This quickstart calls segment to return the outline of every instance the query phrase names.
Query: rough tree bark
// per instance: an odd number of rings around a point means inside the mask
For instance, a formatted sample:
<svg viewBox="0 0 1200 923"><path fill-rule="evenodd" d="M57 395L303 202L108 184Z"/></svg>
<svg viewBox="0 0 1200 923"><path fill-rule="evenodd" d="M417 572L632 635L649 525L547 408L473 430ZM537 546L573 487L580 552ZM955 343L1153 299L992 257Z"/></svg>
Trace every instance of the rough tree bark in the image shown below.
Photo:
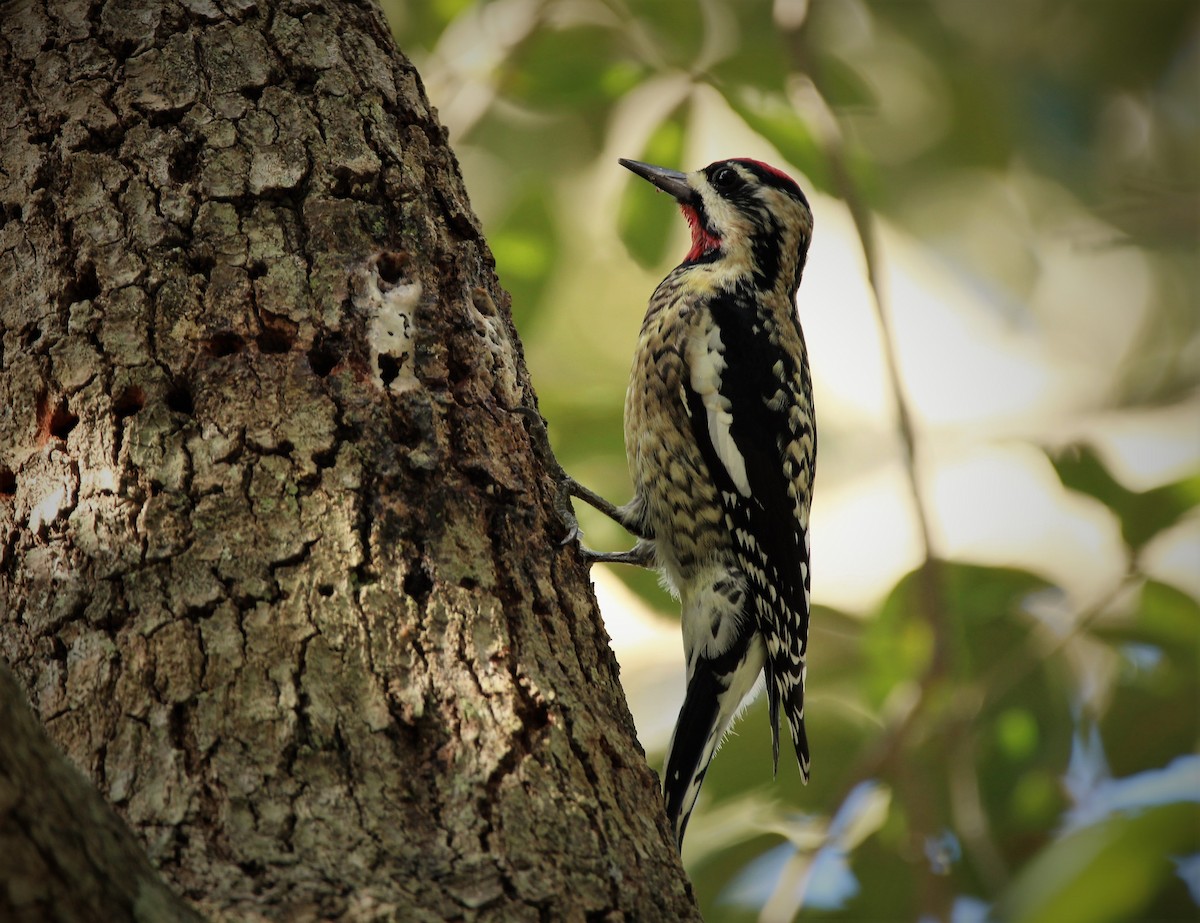
<svg viewBox="0 0 1200 923"><path fill-rule="evenodd" d="M129 919L175 919L168 892L130 900L131 879L149 872L108 873L128 831L97 805L92 785L115 807L165 881L206 915L231 919L451 920L686 919L698 916L662 816L656 782L637 743L587 578L556 511L557 488L519 343L443 130L374 4L219 0L32 0L0 8L0 649L51 737L87 778L62 770L30 722L7 717L0 731L0 830L4 847L38 857L19 868L0 862L0 918L44 919L106 882ZM45 823L88 857L78 878ZM0 681L5 716L20 715L14 683Z"/></svg>

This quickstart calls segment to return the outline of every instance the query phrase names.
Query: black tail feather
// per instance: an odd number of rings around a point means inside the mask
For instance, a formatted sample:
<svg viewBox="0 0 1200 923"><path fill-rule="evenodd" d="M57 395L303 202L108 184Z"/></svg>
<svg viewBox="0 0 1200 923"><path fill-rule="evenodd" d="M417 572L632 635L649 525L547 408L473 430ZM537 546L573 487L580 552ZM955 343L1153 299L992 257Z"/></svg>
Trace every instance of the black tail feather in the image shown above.
<svg viewBox="0 0 1200 923"><path fill-rule="evenodd" d="M772 659L768 657L765 664L765 678L769 709L769 721L772 737L773 769L773 777L777 777L780 747L779 740L779 714L780 692L776 679Z"/></svg>
<svg viewBox="0 0 1200 923"><path fill-rule="evenodd" d="M787 714L796 753L803 781L807 784L810 776L810 753L804 718L804 690L802 683L787 690L783 693L785 699L784 708Z"/></svg>
<svg viewBox="0 0 1200 923"><path fill-rule="evenodd" d="M810 778L810 755L804 719L804 690L802 674L797 671L795 665L786 660L779 664L770 655L765 666L770 706L770 717L776 771L778 764L779 748L778 715L782 701L782 709L788 723L802 777L806 784Z"/></svg>
<svg viewBox="0 0 1200 923"><path fill-rule="evenodd" d="M677 846L681 848L685 830L710 761L718 743L719 696L726 688L710 669L697 669L688 686L687 693L678 719L668 755L664 781L664 789L667 814L676 832Z"/></svg>

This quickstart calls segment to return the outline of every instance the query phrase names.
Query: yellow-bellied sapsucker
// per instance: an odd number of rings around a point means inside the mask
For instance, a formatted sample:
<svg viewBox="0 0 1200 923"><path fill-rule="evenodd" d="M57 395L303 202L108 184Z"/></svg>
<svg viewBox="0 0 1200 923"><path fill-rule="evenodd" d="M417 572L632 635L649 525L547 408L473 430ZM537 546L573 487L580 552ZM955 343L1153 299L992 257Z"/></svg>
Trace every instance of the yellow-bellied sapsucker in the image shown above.
<svg viewBox="0 0 1200 923"><path fill-rule="evenodd" d="M676 198L692 230L692 248L653 293L641 330L625 406L625 445L636 496L620 508L570 480L571 492L614 518L640 540L632 551L614 554L584 552L590 560L656 565L681 599L688 690L669 747L664 780L666 807L680 846L713 752L765 672L776 770L779 756L778 716L781 702L805 782L809 775L809 751L804 722L804 689L810 604L809 515L816 449L811 379L795 302L813 226L812 211L798 185L781 171L752 159L719 161L690 175L626 159L621 164Z"/></svg>

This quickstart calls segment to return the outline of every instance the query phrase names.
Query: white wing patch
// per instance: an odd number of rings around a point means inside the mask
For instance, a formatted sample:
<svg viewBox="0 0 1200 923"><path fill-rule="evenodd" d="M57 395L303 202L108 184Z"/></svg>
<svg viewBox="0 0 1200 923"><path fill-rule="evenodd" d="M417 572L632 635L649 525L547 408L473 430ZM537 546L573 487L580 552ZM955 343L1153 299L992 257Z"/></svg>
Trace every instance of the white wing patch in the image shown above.
<svg viewBox="0 0 1200 923"><path fill-rule="evenodd" d="M690 372L690 386L701 398L706 409L709 437L716 452L738 492L744 497L750 497L751 491L746 472L745 461L731 435L732 414L730 401L720 394L722 375L727 367L724 358L724 349L718 326L710 325L706 332L696 332L689 339L686 350L686 358Z"/></svg>

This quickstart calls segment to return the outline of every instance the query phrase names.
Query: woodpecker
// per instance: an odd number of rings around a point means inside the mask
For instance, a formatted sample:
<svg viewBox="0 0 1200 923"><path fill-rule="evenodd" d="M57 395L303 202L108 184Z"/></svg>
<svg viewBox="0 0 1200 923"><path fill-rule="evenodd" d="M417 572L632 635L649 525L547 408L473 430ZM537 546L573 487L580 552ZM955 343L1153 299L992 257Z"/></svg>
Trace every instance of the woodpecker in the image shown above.
<svg viewBox="0 0 1200 923"><path fill-rule="evenodd" d="M668 751L663 783L666 807L679 848L711 759L734 719L757 691L765 671L774 768L778 772L780 707L787 721L804 782L809 781L810 757L804 721L804 690L810 606L809 515L816 457L816 436L810 372L795 303L813 227L812 211L800 187L782 171L750 158L724 160L687 174L623 158L619 163L676 199L691 229L691 246L682 262L656 287L642 325L625 404L625 444L635 497L620 508L568 478L568 491L616 520L639 540L632 550L618 553L583 552L588 560L654 565L680 600L688 688Z"/></svg>

